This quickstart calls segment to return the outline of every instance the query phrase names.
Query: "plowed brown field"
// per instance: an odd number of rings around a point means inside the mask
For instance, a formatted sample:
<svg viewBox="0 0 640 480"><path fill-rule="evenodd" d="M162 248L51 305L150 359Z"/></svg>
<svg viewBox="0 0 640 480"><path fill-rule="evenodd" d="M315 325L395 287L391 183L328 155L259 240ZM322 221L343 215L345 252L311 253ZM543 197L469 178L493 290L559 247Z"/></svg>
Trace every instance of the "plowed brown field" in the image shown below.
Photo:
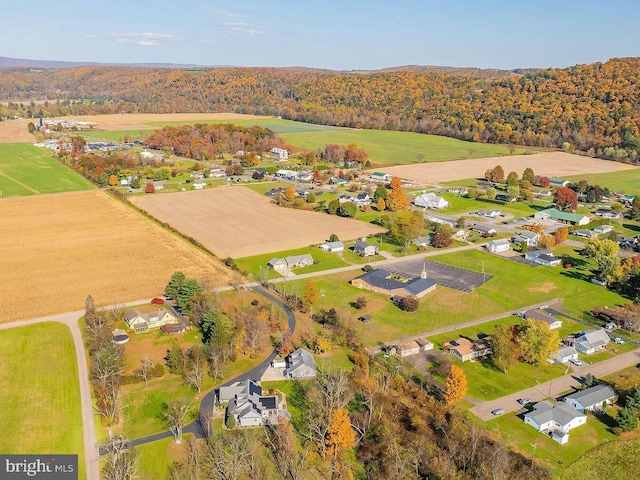
<svg viewBox="0 0 640 480"><path fill-rule="evenodd" d="M537 175L552 177L559 177L591 173L603 173L635 168L621 163L560 152L550 152L530 155L519 155L484 158L392 167L375 169L405 179L424 184L429 184L473 178L484 178L485 171L498 165L503 167L505 175L514 170L520 176L526 167L531 167Z"/></svg>
<svg viewBox="0 0 640 480"><path fill-rule="evenodd" d="M179 270L197 279L213 278L216 284L230 280L230 271L219 261L203 253L179 237L164 230L133 210L111 198L102 191L85 192L0 199L0 270L2 277L0 284L0 322L5 322L82 309L87 295L91 294L98 304L111 304L145 298L161 294L172 273Z"/></svg>
<svg viewBox="0 0 640 480"><path fill-rule="evenodd" d="M244 187L221 187L216 189L166 194L158 194L131 198L135 204L155 217L199 241L218 256L237 258L297 248L323 242L334 232L342 241L384 231L379 227L355 220L342 218L321 213L297 210L277 206L268 198Z"/></svg>

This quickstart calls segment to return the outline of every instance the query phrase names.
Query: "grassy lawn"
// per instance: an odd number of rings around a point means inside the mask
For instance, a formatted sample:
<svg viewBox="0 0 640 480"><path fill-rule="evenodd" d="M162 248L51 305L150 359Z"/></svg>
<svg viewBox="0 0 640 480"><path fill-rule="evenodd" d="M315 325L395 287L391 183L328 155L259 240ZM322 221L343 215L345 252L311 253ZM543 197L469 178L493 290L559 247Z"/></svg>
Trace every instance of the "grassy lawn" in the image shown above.
<svg viewBox="0 0 640 480"><path fill-rule="evenodd" d="M401 311L385 296L351 286L348 282L363 272L347 272L340 274L316 277L312 280L327 293L323 302L324 308L335 307L343 320L354 329L363 341L371 345L406 337L442 327L492 315L557 298L563 298L562 306L570 315L579 317L583 310L588 310L597 305L614 305L625 300L619 295L589 282L588 263L578 259L572 260L576 266L570 270L542 267L533 268L476 250L468 250L428 258L433 261L481 272L484 264L485 273L495 276L484 285L469 293L442 287L421 300L418 311L411 313ZM359 295L367 298L369 305L362 311L355 310L348 304L355 301ZM373 313L372 322L364 326L356 319L365 313ZM303 281L293 282L294 288L301 288Z"/></svg>
<svg viewBox="0 0 640 480"><path fill-rule="evenodd" d="M275 257L281 258L292 255L296 255L311 254L319 263L307 267L297 268L293 270L293 274L299 274L325 270L342 267L349 265L336 253L325 252L316 247L304 247L299 249L283 251L260 255L240 258L235 260L240 270L245 271L259 278L262 273L263 277L269 271L269 278L278 278L280 275L267 266L267 262ZM262 267L262 272L259 268Z"/></svg>
<svg viewBox="0 0 640 480"><path fill-rule="evenodd" d="M293 133L285 133L281 135L289 144L313 150L322 149L328 144L337 144L346 145L353 143L365 148L370 156L371 163L375 165L392 165L443 161L509 155L509 150L506 146L472 143L445 137L407 132L376 130L341 129L319 130ZM423 157L422 161L417 159L419 155ZM516 152L521 153L522 149Z"/></svg>
<svg viewBox="0 0 640 480"><path fill-rule="evenodd" d="M503 205L487 201L483 201L482 199L476 200L448 193L443 193L439 195L448 201L450 206L442 211L443 213L454 214L465 213L485 209L495 209L512 215L515 217L524 217L533 215L535 212L549 207L549 203L542 201L536 201L529 203L514 202Z"/></svg>
<svg viewBox="0 0 640 480"><path fill-rule="evenodd" d="M84 131L78 134L85 137L87 142L98 141L115 141L124 142L124 138L128 135L131 139L131 141L138 140L138 139L142 140L147 136L154 132L154 129L145 129L141 130L134 130L112 131L97 130L89 131Z"/></svg>
<svg viewBox="0 0 640 480"><path fill-rule="evenodd" d="M26 143L2 143L0 147L0 197L21 196L39 194L87 190L95 188L90 182L52 157L52 151L48 149L35 147Z"/></svg>
<svg viewBox="0 0 640 480"><path fill-rule="evenodd" d="M2 430L6 433L0 436L0 452L7 454L37 454L54 453L79 455L79 478L84 478L84 460L82 418L76 355L71 334L66 326L58 323L43 323L36 325L0 331L0 383L3 387L0 397L0 411L2 415Z"/></svg>
<svg viewBox="0 0 640 480"><path fill-rule="evenodd" d="M532 427L525 424L521 418L513 414L507 414L486 423L486 428L500 435L507 444L512 445L541 460L551 468L560 473L563 468L579 459L589 451L601 444L613 441L618 438L611 430L613 420L611 416L615 416L616 407L607 409L607 414L600 417L589 415L586 424L570 431L568 444L561 445L542 433L537 431Z"/></svg>
<svg viewBox="0 0 640 480"><path fill-rule="evenodd" d="M169 438L136 447L136 450L140 456L137 468L138 478L145 479L158 479L167 478L167 473L170 466L173 462L185 460L186 454L186 443L176 444L173 438ZM188 434L183 437L183 442L192 434Z"/></svg>
<svg viewBox="0 0 640 480"><path fill-rule="evenodd" d="M561 480L573 480L577 479L586 480L628 480L633 477L633 472L640 471L640 438L628 440L611 441L592 450L579 458L557 477Z"/></svg>
<svg viewBox="0 0 640 480"><path fill-rule="evenodd" d="M587 174L565 177L564 178L573 182L578 182L585 179L589 184L596 185L603 187L608 187L611 191L623 192L627 194L637 194L640 190L640 169L632 169L614 172L595 174Z"/></svg>

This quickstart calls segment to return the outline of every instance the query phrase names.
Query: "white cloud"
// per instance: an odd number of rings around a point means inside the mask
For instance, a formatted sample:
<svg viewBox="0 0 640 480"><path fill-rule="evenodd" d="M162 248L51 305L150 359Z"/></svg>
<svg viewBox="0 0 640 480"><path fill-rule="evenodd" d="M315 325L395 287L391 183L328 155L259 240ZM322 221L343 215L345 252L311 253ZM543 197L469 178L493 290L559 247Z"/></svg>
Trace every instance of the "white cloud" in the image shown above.
<svg viewBox="0 0 640 480"><path fill-rule="evenodd" d="M235 12L219 8L212 6L204 6L203 8L210 13L216 16L222 17L233 18L240 18L245 15Z"/></svg>
<svg viewBox="0 0 640 480"><path fill-rule="evenodd" d="M271 32L264 31L253 28L255 26L249 23L239 22L224 22L220 24L221 28L232 34L240 34L261 35L270 34Z"/></svg>
<svg viewBox="0 0 640 480"><path fill-rule="evenodd" d="M115 38L118 43L128 43L143 46L156 46L163 45L169 42L180 40L179 38L174 35L168 34L163 34L147 32L121 32L117 33L112 33L111 36Z"/></svg>

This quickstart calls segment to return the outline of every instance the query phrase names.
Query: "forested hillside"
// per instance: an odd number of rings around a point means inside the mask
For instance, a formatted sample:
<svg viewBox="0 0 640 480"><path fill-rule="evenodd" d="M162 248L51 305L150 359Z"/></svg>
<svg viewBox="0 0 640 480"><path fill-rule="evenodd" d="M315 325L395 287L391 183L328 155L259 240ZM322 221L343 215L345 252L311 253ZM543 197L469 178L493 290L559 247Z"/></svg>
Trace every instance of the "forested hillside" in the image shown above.
<svg viewBox="0 0 640 480"><path fill-rule="evenodd" d="M34 71L10 69L0 70L0 98L25 101L49 99L48 103L0 106L0 116L21 115L27 116L129 112L161 113L182 112L231 112L273 115L309 122L361 128L375 128L437 134L475 141L575 149L612 159L636 161L640 144L640 85L640 58L628 58L564 69L551 69L494 79L426 72L347 73L301 69L237 68L192 70L114 67L84 67L68 69Z"/></svg>

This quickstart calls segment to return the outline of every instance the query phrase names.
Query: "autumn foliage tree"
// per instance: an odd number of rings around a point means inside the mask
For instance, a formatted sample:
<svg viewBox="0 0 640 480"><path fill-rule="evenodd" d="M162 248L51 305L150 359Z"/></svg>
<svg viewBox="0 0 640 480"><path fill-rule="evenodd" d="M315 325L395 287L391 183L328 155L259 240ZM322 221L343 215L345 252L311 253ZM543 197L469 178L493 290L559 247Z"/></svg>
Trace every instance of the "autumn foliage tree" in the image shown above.
<svg viewBox="0 0 640 480"><path fill-rule="evenodd" d="M556 190L554 197L554 200L558 207L563 210L569 210L576 211L578 203L578 199L577 195L575 191L567 187L561 187Z"/></svg>
<svg viewBox="0 0 640 480"><path fill-rule="evenodd" d="M400 188L401 182L398 177L394 177L391 182L391 186L392 188L385 202L387 209L393 212L401 211L407 209L409 205L409 201L401 187Z"/></svg>
<svg viewBox="0 0 640 480"><path fill-rule="evenodd" d="M291 202L295 199L296 195L296 194L295 190L291 187L290 186L286 188L284 192L284 196L287 201Z"/></svg>
<svg viewBox="0 0 640 480"><path fill-rule="evenodd" d="M334 460L338 458L343 451L353 447L355 443L356 434L352 427L348 411L344 408L338 408L333 411L331 415L326 437L326 447L327 455L333 458Z"/></svg>
<svg viewBox="0 0 640 480"><path fill-rule="evenodd" d="M452 365L446 378L444 396L445 402L449 405L455 404L463 400L467 391L467 380L462 368L456 365Z"/></svg>
<svg viewBox="0 0 640 480"><path fill-rule="evenodd" d="M560 227L555 230L554 234L555 244L558 245L562 243L568 239L568 228L566 227Z"/></svg>
<svg viewBox="0 0 640 480"><path fill-rule="evenodd" d="M154 182L147 182L145 188L145 193L155 193L155 187L153 183Z"/></svg>

